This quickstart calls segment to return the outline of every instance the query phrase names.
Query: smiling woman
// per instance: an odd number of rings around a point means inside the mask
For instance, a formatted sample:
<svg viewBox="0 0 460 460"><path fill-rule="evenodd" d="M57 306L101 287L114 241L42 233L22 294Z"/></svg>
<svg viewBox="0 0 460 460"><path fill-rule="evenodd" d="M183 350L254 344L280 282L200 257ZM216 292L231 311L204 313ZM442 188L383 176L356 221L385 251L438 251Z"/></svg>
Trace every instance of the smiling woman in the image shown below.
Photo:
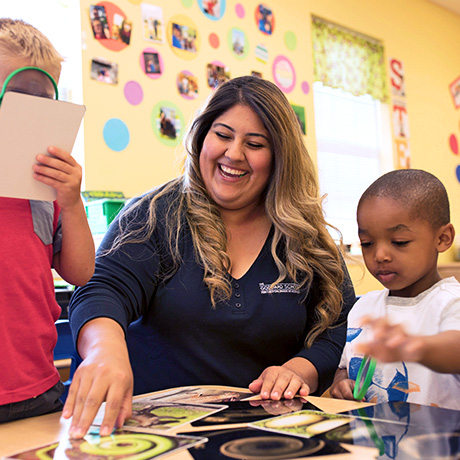
<svg viewBox="0 0 460 460"><path fill-rule="evenodd" d="M321 206L315 169L303 141L303 135L292 107L277 86L260 78L247 76L233 79L219 86L189 129L183 175L133 201L111 226L101 246L94 278L83 288L76 290L70 306L70 321L78 340L79 353L85 358L75 375L64 411L65 418L74 415L70 435L82 437L96 414L98 405L107 399L107 410L100 434L110 433L116 419L124 419L130 414L132 393L144 393L169 387L210 384L239 386L246 385L264 399L292 398L297 394L321 393L330 384L345 342L346 316L356 298L339 251L327 230Z"/></svg>

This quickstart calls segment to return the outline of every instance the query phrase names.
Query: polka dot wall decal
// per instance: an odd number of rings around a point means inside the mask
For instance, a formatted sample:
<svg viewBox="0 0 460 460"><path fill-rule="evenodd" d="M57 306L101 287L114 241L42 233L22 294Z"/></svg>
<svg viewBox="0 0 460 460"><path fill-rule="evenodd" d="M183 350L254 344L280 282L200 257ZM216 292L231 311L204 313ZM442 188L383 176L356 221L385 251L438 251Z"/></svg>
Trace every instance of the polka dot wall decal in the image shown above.
<svg viewBox="0 0 460 460"><path fill-rule="evenodd" d="M133 105L137 105L141 103L143 99L143 91L141 85L135 81L128 81L125 85L124 90L124 94L128 102Z"/></svg>
<svg viewBox="0 0 460 460"><path fill-rule="evenodd" d="M108 147L113 150L118 152L124 150L128 145L130 140L130 136L129 131L126 125L123 121L119 119L114 118L107 121L104 126L103 130L103 134L104 140Z"/></svg>
<svg viewBox="0 0 460 460"><path fill-rule="evenodd" d="M281 90L287 93L291 92L294 89L296 81L296 76L294 67L290 60L284 56L280 55L275 58L272 68L273 76L275 82Z"/></svg>
<svg viewBox="0 0 460 460"><path fill-rule="evenodd" d="M305 82L302 82L301 88L304 94L308 94L310 90L310 86L308 82L304 81Z"/></svg>
<svg viewBox="0 0 460 460"><path fill-rule="evenodd" d="M243 5L239 3L235 6L235 10L237 17L241 19L245 17L245 10Z"/></svg>
<svg viewBox="0 0 460 460"><path fill-rule="evenodd" d="M193 0L182 0L182 5L186 8L190 8L192 6L193 2Z"/></svg>
<svg viewBox="0 0 460 460"><path fill-rule="evenodd" d="M211 33L208 39L210 44L212 48L216 49L220 46L220 42L219 38L216 33Z"/></svg>
<svg viewBox="0 0 460 460"><path fill-rule="evenodd" d="M456 172L456 176L459 183L460 181L460 164L458 167L457 165Z"/></svg>
<svg viewBox="0 0 460 460"><path fill-rule="evenodd" d="M457 155L458 155L459 152L458 147L458 141L456 136L454 135L456 134L451 134L449 141L450 147L453 153Z"/></svg>
<svg viewBox="0 0 460 460"><path fill-rule="evenodd" d="M295 33L291 31L287 31L284 36L284 41L286 46L289 50L293 51L296 49L297 45L297 38Z"/></svg>
<svg viewBox="0 0 460 460"><path fill-rule="evenodd" d="M269 58L269 54L268 49L264 44L258 44L255 49L255 53L256 59L263 63L267 63Z"/></svg>

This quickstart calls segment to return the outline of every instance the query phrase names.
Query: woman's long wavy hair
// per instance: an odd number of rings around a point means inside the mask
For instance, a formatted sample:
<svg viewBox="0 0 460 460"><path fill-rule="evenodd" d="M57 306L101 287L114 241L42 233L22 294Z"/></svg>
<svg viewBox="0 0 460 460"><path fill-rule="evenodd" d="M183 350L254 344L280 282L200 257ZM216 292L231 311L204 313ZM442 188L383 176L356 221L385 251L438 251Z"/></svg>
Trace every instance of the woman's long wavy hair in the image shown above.
<svg viewBox="0 0 460 460"><path fill-rule="evenodd" d="M199 165L199 159L204 140L215 120L224 113L236 105L247 105L258 115L270 135L273 160L271 175L265 191L265 209L274 229L271 252L280 274L273 286L289 278L305 289L310 286L315 294L315 324L308 334L306 343L309 347L317 337L338 319L341 309L342 298L340 287L343 281L342 261L339 250L327 229L327 224L324 218L315 167L306 149L298 120L287 99L275 84L257 77L245 76L233 79L223 84L212 94L203 110L192 123L186 139L186 155L183 166L183 174L156 192L154 198L149 193L134 206L140 206L144 200L150 200L148 221L145 227L134 232L124 233L115 241L115 245L149 239L156 225L156 200L180 185L182 192L178 201L171 206L164 217L168 235L168 245L176 267L180 264L180 240L185 214L187 224L191 231L198 259L204 270L204 282L209 287L213 308L218 301L228 299L231 294L231 286L228 274L231 262L226 252L227 233L218 208L205 188ZM128 218L133 209L119 221Z"/></svg>

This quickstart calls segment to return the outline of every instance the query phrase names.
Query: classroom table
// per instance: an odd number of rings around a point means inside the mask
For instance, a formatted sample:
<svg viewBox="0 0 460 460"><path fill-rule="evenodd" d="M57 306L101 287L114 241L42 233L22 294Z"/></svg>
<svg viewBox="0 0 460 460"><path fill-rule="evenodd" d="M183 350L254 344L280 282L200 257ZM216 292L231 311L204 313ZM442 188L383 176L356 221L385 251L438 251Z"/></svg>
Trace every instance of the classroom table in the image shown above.
<svg viewBox="0 0 460 460"><path fill-rule="evenodd" d="M66 438L71 421L63 419L60 412L52 414L30 418L3 424L0 424L0 458L20 452L46 445ZM362 402L340 400L324 397L315 397L311 396L306 399L325 412L330 413L336 413L355 409L370 405ZM350 454L336 454L332 456L315 457L322 460L332 459L336 460L349 459L364 460L375 459L377 455L377 449L355 446L347 444L343 446L350 451ZM193 460L187 450L183 451L164 457L169 460ZM307 457L310 459L314 457Z"/></svg>

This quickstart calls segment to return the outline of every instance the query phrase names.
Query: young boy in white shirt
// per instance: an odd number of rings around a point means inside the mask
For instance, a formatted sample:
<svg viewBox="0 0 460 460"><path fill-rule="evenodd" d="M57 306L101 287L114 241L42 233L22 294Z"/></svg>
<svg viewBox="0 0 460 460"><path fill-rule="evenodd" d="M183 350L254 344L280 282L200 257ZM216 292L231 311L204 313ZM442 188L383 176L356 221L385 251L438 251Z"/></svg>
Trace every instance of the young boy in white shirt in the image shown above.
<svg viewBox="0 0 460 460"><path fill-rule="evenodd" d="M376 358L377 365L370 385L365 396L366 401L380 403L388 401L404 401L456 409L460 409L460 365L460 284L454 277L442 279L437 268L438 255L451 247L456 233L450 221L449 200L443 184L433 175L425 171L410 169L392 171L377 179L364 193L359 201L357 213L358 229L364 261L370 273L384 285L384 290L370 292L361 297L352 309L348 317L347 342L330 393L335 398L354 399L353 390L359 367L364 354Z"/></svg>

